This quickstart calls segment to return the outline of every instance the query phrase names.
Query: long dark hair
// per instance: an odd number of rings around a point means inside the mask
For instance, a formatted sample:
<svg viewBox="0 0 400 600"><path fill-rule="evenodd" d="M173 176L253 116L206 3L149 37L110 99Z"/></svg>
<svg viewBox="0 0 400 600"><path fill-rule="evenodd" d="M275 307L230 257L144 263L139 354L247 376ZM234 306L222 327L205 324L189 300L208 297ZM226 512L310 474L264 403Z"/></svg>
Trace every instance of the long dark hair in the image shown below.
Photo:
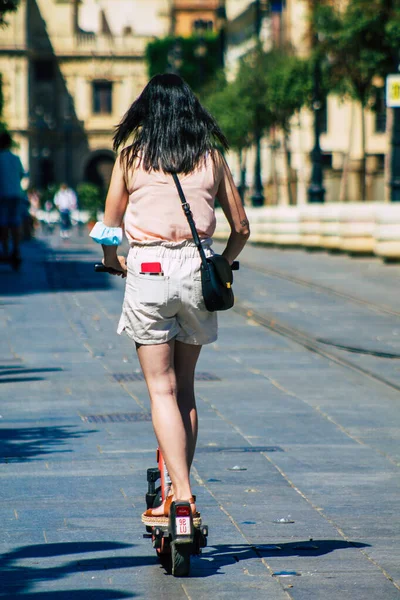
<svg viewBox="0 0 400 600"><path fill-rule="evenodd" d="M226 150L229 144L216 121L201 104L191 89L182 78L174 74L159 74L152 78L139 96L133 103L116 128L113 147L115 151L133 135L133 143L122 151L121 158L127 169L133 166L135 159L139 158L144 169L168 172L188 173L194 170L208 151L212 151L218 143Z"/></svg>

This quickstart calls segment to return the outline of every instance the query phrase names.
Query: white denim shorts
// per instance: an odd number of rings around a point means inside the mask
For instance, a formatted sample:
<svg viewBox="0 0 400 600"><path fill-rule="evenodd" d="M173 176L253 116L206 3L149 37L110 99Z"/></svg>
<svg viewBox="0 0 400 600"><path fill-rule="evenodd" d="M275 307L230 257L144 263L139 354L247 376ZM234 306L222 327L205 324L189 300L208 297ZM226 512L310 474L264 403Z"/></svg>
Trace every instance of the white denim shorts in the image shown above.
<svg viewBox="0 0 400 600"><path fill-rule="evenodd" d="M194 345L202 345L214 342L217 338L217 313L206 311L201 288L200 259L198 250L193 241L177 242L161 242L131 246L127 261L128 271L123 308L117 331L120 335L123 331L138 344L158 344L168 342L174 338L181 342ZM141 263L160 262L162 269L162 275L141 274ZM212 255L211 240L206 240L203 244L206 256Z"/></svg>

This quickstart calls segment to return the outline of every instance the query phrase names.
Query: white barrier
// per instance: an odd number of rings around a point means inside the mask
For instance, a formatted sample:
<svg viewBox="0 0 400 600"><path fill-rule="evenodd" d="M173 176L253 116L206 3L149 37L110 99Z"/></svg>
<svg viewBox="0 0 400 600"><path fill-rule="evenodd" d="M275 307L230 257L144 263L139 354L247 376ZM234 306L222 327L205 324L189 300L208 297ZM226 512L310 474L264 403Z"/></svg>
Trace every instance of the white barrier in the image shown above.
<svg viewBox="0 0 400 600"><path fill-rule="evenodd" d="M316 204L308 204L300 207L300 244L308 248L317 248L321 247L322 238L321 225L323 206Z"/></svg>
<svg viewBox="0 0 400 600"><path fill-rule="evenodd" d="M300 246L310 248L333 249L354 254L362 254L373 253L387 260L400 260L400 204L359 203L333 204L313 205L302 206L246 208L250 224L251 234L250 241L283 246ZM217 229L215 235L215 239L226 240L229 236L230 228L221 210L217 209Z"/></svg>
<svg viewBox="0 0 400 600"><path fill-rule="evenodd" d="M276 207L273 211L271 216L272 220L272 243L283 246L295 246L300 245L301 241L300 224L300 216L297 207L293 206L289 206L285 207Z"/></svg>
<svg viewBox="0 0 400 600"><path fill-rule="evenodd" d="M374 253L379 256L387 260L400 259L400 206L396 204L388 204L379 206L377 214L374 236Z"/></svg>
<svg viewBox="0 0 400 600"><path fill-rule="evenodd" d="M250 228L254 233L255 237L254 241L262 243L272 244L274 243L273 232L273 224L274 208L268 207L263 207L261 208L252 208L246 211L250 224Z"/></svg>
<svg viewBox="0 0 400 600"><path fill-rule="evenodd" d="M340 213L342 205L340 204L329 204L325 205L321 215L321 246L328 250L339 250L341 246L340 233Z"/></svg>
<svg viewBox="0 0 400 600"><path fill-rule="evenodd" d="M340 250L354 254L364 254L373 253L375 243L374 236L378 204L372 203L351 203L342 205L340 212Z"/></svg>

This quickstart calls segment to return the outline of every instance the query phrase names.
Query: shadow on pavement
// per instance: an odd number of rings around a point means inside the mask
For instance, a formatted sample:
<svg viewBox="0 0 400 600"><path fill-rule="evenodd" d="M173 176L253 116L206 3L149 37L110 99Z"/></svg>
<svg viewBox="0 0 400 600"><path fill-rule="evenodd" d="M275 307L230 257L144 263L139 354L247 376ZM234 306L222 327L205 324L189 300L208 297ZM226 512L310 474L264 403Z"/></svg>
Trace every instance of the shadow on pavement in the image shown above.
<svg viewBox="0 0 400 600"><path fill-rule="evenodd" d="M21 547L0 556L0 598L10 600L16 598L30 598L40 600L112 600L122 598L131 598L137 596L135 593L109 589L97 589L91 587L87 589L72 589L65 591L34 591L35 583L63 580L70 575L82 573L86 571L103 571L109 569L122 568L126 566L126 558L108 557L81 560L77 558L69 562L55 566L46 567L24 566L18 563L24 559L33 560L38 564L40 559L47 559L76 554L113 551L128 548L133 545L117 542L75 542L71 543L63 543L36 545Z"/></svg>
<svg viewBox="0 0 400 600"><path fill-rule="evenodd" d="M6 265L0 265L0 297L4 299L8 296L19 296L42 293L52 293L64 291L82 291L107 290L112 288L115 284L115 278L107 274L94 272L94 262L100 262L102 252L76 247L55 247L50 245L51 240L47 241L38 239L34 239L25 244L22 251L22 263L20 271L14 272Z"/></svg>
<svg viewBox="0 0 400 600"><path fill-rule="evenodd" d="M11 463L24 462L44 455L58 453L68 453L73 451L70 449L57 449L57 447L64 445L72 439L76 439L93 432L92 430L83 431L81 430L75 431L73 426L56 426L52 427L0 428L0 463Z"/></svg>
<svg viewBox="0 0 400 600"><path fill-rule="evenodd" d="M54 600L66 600L70 598L84 600L91 598L98 600L110 600L120 598L136 597L136 594L115 590L96 589L42 592L29 592L37 582L62 580L76 573L95 572L102 572L146 566L159 565L156 555L138 556L109 556L90 558L76 558L71 561L57 566L43 567L24 566L19 562L26 559L39 565L39 560L75 554L104 552L132 547L134 545L116 542L73 542L24 546L0 556L0 598L32 598ZM348 549L365 547L369 544L347 542L340 540L316 540L311 543L318 548L310 549L310 542L297 542L280 544L280 550L272 550L260 552L260 546L238 545L217 545L210 548L204 556L192 560L191 577L207 577L217 574L222 567L238 563L239 561L270 556L310 556L310 558L323 555L339 549Z"/></svg>
<svg viewBox="0 0 400 600"><path fill-rule="evenodd" d="M360 548L369 547L369 544L354 542L347 542L343 540L313 540L311 541L301 541L288 543L245 545L232 545L226 544L210 546L205 553L203 558L194 559L192 563L191 574L194 577L209 577L216 574L222 574L218 571L223 567L228 566L244 560L259 558L274 557L283 557L308 556L312 558L325 555L337 550ZM281 564L279 568L285 568ZM292 569L293 564L289 565Z"/></svg>
<svg viewBox="0 0 400 600"><path fill-rule="evenodd" d="M59 372L64 370L61 368L25 368L22 366L4 366L0 365L0 383L14 383L23 382L42 381L45 379L42 377L27 377L24 375L29 375L41 373Z"/></svg>

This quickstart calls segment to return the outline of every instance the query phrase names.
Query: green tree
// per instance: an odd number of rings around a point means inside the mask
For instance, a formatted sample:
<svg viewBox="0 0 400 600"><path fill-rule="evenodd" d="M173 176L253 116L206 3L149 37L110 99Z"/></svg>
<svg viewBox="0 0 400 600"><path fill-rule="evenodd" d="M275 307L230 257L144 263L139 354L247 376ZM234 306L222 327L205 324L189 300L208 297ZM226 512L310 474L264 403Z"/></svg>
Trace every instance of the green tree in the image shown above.
<svg viewBox="0 0 400 600"><path fill-rule="evenodd" d="M267 84L264 97L265 105L270 116L271 125L279 128L283 134L283 143L287 176L288 196L290 203L292 203L289 150L287 143L287 138L290 131L290 123L293 116L304 106L310 103L312 96L312 61L299 58L292 54L274 51L269 58L270 67L266 73Z"/></svg>
<svg viewBox="0 0 400 600"><path fill-rule="evenodd" d="M247 114L247 121L249 128L249 134L251 141L256 143L264 135L269 133L269 130L273 122L273 118L265 103L265 99L268 83L266 75L271 65L270 54L263 51L262 47L259 43L255 49L241 60L236 79L237 91L239 97ZM258 158L257 159L256 168L257 170Z"/></svg>
<svg viewBox="0 0 400 600"><path fill-rule="evenodd" d="M313 16L314 26L319 38L318 51L329 56L331 67L331 80L333 89L342 96L349 96L360 103L362 112L362 143L361 188L362 200L366 195L366 154L365 111L375 98L376 92L374 81L376 75L385 76L393 70L395 50L400 44L400 0L350 0L344 10L336 6L323 5L315 8Z"/></svg>
<svg viewBox="0 0 400 600"><path fill-rule="evenodd" d="M5 16L7 13L14 12L17 10L20 3L20 0L1 0L0 3L0 27L8 25L7 24L7 20L6 22Z"/></svg>
<svg viewBox="0 0 400 600"><path fill-rule="evenodd" d="M268 55L258 46L254 51L250 53L241 60L235 81L227 83L221 75L208 90L203 100L210 112L215 116L227 138L230 145L238 153L240 166L240 184L239 188L242 200L244 197L246 183L246 151L254 142L256 129L262 133L266 132L271 122L271 117L265 107L264 97L266 90L266 74L268 59Z"/></svg>
<svg viewBox="0 0 400 600"><path fill-rule="evenodd" d="M254 141L255 130L258 128L262 134L269 134L270 127L276 127L282 130L284 134L285 153L287 170L289 171L289 154L286 142L286 138L290 128L290 121L293 115L300 110L303 105L311 103L312 91L311 62L283 52L265 52L259 47L241 61L235 81L231 83L221 82L217 87L205 100L206 105L216 117L232 148L238 152L241 169L241 189L244 190L245 174L245 151ZM290 181L288 181L288 189L290 198Z"/></svg>
<svg viewBox="0 0 400 600"><path fill-rule="evenodd" d="M80 209L89 211L89 216L90 220L95 221L97 220L97 213L104 210L104 204L105 200L101 191L100 187L95 185L88 182L84 182L77 185L77 192L79 201Z"/></svg>
<svg viewBox="0 0 400 600"><path fill-rule="evenodd" d="M219 41L216 35L208 34L202 38L195 36L185 38L168 36L164 38L156 39L148 44L146 50L146 58L149 76L152 77L159 73L163 73L171 69L171 65L195 91L199 91L210 83L215 76L219 68Z"/></svg>
<svg viewBox="0 0 400 600"><path fill-rule="evenodd" d="M221 128L228 140L230 147L237 152L239 157L240 179L240 184L239 189L242 201L244 198L246 183L246 150L251 145L253 136L252 125L252 119L250 103L250 96L243 97L242 90L237 81L229 83L220 80L219 84L204 100L205 105L211 113L217 120Z"/></svg>

